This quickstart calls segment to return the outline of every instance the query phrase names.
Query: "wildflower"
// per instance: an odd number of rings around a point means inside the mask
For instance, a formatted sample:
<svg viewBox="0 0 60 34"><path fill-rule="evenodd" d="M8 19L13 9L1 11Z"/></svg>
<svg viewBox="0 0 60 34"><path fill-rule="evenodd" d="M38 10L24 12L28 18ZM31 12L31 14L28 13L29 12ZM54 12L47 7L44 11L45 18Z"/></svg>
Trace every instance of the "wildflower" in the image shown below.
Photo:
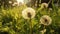
<svg viewBox="0 0 60 34"><path fill-rule="evenodd" d="M41 24L46 25L50 25L52 21L52 19L47 15L43 15L45 16L42 16L40 20Z"/></svg>
<svg viewBox="0 0 60 34"><path fill-rule="evenodd" d="M34 18L35 14L35 10L31 8L27 8L23 10L22 13L23 18L27 19Z"/></svg>
<svg viewBox="0 0 60 34"><path fill-rule="evenodd" d="M43 8L47 8L48 6L48 4L46 3L42 3L41 6Z"/></svg>

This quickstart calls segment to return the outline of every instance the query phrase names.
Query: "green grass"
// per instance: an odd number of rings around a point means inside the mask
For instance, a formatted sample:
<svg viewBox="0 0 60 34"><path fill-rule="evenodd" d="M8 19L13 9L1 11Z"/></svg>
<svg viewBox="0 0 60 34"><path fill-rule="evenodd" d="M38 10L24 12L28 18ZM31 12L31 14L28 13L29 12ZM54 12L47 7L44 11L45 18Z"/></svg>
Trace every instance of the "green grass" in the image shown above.
<svg viewBox="0 0 60 34"><path fill-rule="evenodd" d="M0 11L0 33L4 32L8 32L10 34L29 34L30 33L30 29L29 22L30 24L29 20L24 19L22 16L22 10L26 8L28 6L23 6L19 7L15 7L11 9L12 8L10 8L6 10L5 11L3 7ZM60 28L60 8L53 7L55 8L50 11L47 7L46 9L37 8L37 10L35 9L36 10L36 14L35 18L34 18L31 20L32 24L33 28L32 26L33 32L33 34L41 34L40 30L41 31L44 30L44 26L39 24L40 22L39 21L41 17L41 16L45 15L49 15L52 19L52 24L48 26L47 25L45 29L48 30L44 33L47 34L59 34ZM51 30L54 30L54 32L51 32ZM40 9L41 9L41 10L40 11Z"/></svg>

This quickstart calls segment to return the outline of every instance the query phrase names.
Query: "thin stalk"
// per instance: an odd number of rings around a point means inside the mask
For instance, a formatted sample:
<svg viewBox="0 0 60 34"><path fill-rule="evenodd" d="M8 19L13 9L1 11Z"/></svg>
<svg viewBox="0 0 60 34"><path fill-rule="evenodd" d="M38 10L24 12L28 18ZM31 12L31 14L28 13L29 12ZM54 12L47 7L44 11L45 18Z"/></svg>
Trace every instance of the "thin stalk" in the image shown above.
<svg viewBox="0 0 60 34"><path fill-rule="evenodd" d="M34 34L32 32L32 28L31 17L30 19L30 34Z"/></svg>

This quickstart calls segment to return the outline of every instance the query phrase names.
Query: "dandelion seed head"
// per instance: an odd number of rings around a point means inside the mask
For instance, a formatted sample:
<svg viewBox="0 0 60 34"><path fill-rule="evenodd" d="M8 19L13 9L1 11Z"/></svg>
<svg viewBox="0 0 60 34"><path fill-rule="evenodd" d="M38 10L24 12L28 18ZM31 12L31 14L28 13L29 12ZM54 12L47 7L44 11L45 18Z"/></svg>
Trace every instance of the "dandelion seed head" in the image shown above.
<svg viewBox="0 0 60 34"><path fill-rule="evenodd" d="M51 17L47 16L49 15L46 15L42 16L40 20L41 24L46 25L50 25L52 21Z"/></svg>
<svg viewBox="0 0 60 34"><path fill-rule="evenodd" d="M41 7L46 8L48 7L48 4L47 3L43 3L42 2Z"/></svg>
<svg viewBox="0 0 60 34"><path fill-rule="evenodd" d="M35 10L31 8L27 8L23 10L22 13L23 18L27 19L34 18L35 14Z"/></svg>

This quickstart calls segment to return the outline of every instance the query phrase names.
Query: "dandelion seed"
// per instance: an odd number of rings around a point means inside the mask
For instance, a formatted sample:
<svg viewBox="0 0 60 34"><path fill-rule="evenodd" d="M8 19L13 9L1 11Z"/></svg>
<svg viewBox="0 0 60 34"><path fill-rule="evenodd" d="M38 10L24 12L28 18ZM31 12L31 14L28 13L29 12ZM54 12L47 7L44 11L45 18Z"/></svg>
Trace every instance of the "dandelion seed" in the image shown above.
<svg viewBox="0 0 60 34"><path fill-rule="evenodd" d="M48 6L48 4L46 3L42 3L41 6L43 8L47 8Z"/></svg>
<svg viewBox="0 0 60 34"><path fill-rule="evenodd" d="M50 25L52 21L52 19L47 15L43 15L45 16L42 16L40 20L41 24L46 25Z"/></svg>
<svg viewBox="0 0 60 34"><path fill-rule="evenodd" d="M27 8L23 10L22 13L23 18L28 19L36 17L35 16L35 10L31 8Z"/></svg>

